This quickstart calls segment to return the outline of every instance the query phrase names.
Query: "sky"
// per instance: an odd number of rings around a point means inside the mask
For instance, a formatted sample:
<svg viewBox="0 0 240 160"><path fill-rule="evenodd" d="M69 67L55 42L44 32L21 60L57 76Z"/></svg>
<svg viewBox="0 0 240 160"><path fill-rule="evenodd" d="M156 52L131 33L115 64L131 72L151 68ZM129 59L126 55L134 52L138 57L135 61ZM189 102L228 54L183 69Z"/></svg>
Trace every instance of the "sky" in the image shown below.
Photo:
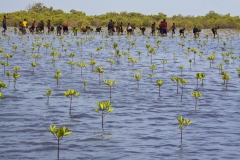
<svg viewBox="0 0 240 160"><path fill-rule="evenodd" d="M190 15L196 16L200 15L204 15L208 13L208 12L212 10L220 14L226 14L230 13L231 16L240 16L240 0L36 0L38 1L32 0L0 0L0 13L4 12L7 13L21 10L25 10L27 5L32 4L36 2L44 3L43 4L48 7L52 6L55 9L61 9L66 12L68 12L72 9L85 12L88 15L95 15L104 14L108 12L113 12L113 11L118 13L123 11L132 12L137 12L148 15L152 14L156 14L161 12L165 14L169 17L175 15L181 14L185 16Z"/></svg>

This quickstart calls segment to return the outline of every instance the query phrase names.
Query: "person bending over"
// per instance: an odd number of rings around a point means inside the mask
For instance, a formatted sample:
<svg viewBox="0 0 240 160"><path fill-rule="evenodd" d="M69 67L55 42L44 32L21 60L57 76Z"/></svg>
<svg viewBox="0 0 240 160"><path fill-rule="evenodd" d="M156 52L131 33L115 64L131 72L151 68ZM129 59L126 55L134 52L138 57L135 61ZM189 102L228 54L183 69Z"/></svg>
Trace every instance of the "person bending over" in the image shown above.
<svg viewBox="0 0 240 160"><path fill-rule="evenodd" d="M216 34L217 36L218 34L217 33L217 29L221 28L218 26L219 27L215 27L211 29L213 33L214 39Z"/></svg>
<svg viewBox="0 0 240 160"><path fill-rule="evenodd" d="M181 28L179 31L181 37L182 34L184 37L184 34L185 28Z"/></svg>

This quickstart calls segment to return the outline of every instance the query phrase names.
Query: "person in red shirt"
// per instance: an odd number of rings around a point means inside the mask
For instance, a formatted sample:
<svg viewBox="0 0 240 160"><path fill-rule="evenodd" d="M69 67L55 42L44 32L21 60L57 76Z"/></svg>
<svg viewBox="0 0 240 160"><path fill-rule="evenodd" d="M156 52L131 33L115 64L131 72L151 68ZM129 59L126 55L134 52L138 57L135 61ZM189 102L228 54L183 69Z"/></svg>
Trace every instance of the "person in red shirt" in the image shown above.
<svg viewBox="0 0 240 160"><path fill-rule="evenodd" d="M166 34L167 36L167 23L165 19L164 19L162 23L161 22L162 35Z"/></svg>

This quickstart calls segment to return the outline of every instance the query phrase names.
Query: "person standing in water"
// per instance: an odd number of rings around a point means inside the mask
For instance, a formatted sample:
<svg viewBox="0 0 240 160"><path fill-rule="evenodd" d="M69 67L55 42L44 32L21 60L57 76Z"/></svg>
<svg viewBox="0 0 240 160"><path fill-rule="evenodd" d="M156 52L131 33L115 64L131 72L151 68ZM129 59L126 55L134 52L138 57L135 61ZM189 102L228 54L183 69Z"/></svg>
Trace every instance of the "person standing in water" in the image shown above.
<svg viewBox="0 0 240 160"><path fill-rule="evenodd" d="M155 32L155 21L151 26L151 31L150 35L154 36Z"/></svg>
<svg viewBox="0 0 240 160"><path fill-rule="evenodd" d="M2 22L3 29L2 34L6 34L5 33L7 29L7 27L6 20L11 18L6 18L5 14Z"/></svg>
<svg viewBox="0 0 240 160"><path fill-rule="evenodd" d="M179 31L181 37L182 34L184 37L184 34L185 28L181 28Z"/></svg>
<svg viewBox="0 0 240 160"><path fill-rule="evenodd" d="M215 27L211 29L213 33L215 39L215 35L218 35L217 30L217 29L221 28L219 26L217 27Z"/></svg>
<svg viewBox="0 0 240 160"><path fill-rule="evenodd" d="M175 24L174 22L171 28L170 28L172 31L172 36L175 35L175 31L176 29Z"/></svg>
<svg viewBox="0 0 240 160"><path fill-rule="evenodd" d="M50 20L47 21L48 34L50 34L51 30L50 29L51 27Z"/></svg>
<svg viewBox="0 0 240 160"><path fill-rule="evenodd" d="M162 35L165 35L163 34L167 35L167 23L165 18L161 24L162 31Z"/></svg>

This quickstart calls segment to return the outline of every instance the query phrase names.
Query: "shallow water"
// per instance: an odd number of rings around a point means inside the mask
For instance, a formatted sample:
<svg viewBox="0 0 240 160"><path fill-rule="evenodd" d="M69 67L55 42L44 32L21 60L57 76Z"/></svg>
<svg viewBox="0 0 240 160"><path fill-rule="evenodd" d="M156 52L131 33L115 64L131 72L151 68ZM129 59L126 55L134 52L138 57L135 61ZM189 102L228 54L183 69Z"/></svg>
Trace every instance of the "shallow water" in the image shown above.
<svg viewBox="0 0 240 160"><path fill-rule="evenodd" d="M111 58L112 47L105 48L98 53L94 50L98 47L103 46L105 41L111 46L114 41L119 42L119 49L126 51L129 46L126 42L132 41L133 37L128 39L124 36L115 36L102 39L102 35L79 35L79 37L86 37L95 36L93 40L86 40L82 48L75 45L78 38L65 35L63 40L65 44L64 48L68 49L67 54L63 53L61 44L57 37L38 35L40 42L44 36L43 42L52 42L57 51L62 54L61 59L56 61L55 68L52 63L50 54L51 46L47 50L42 46L40 50L41 58L37 60L37 66L33 74L31 63L34 59L27 60L27 54L31 54L30 46L35 37L29 34L29 41L26 35L21 39L11 31L11 38L8 45L8 38L2 36L0 43L7 53L11 53L13 41L18 47L17 53L10 60L10 65L5 70L13 72L13 66L19 66L21 75L14 90L12 76L9 87L3 90L4 99L0 99L0 159L44 159L57 159L57 142L47 130L49 125L66 126L73 131L72 135L63 138L60 143L60 159L64 160L83 159L99 159L103 160L110 159L171 159L176 160L209 159L240 159L240 79L237 75L236 67L240 67L240 59L235 60L235 63L224 64L224 70L230 74L231 78L227 89L222 85L223 81L216 66L223 60L221 54L222 43L216 39L208 38L208 42L202 49L197 45L197 41L191 40L192 35L187 36L183 49L179 47L180 38L173 39L158 37L161 41L160 48L156 48L154 37L145 38L138 35L136 42L138 46L130 49L130 56L138 58L137 51L142 51L141 59L134 66L134 71L127 61L127 57L122 56L119 63L113 65L113 71L110 71L110 65L106 61ZM117 80L117 84L112 88L112 106L116 109L106 116L104 126L106 134L102 135L101 130L101 117L93 111L97 106L97 101L109 100L109 87L102 82L99 86L98 74L91 71L90 60L90 53L94 53L93 57L98 65L102 65L105 71L103 79ZM230 30L226 33L222 32L220 36L227 42L227 52L232 45L234 54L239 56L239 35L233 35L227 33L236 33ZM197 111L195 111L195 99L191 96L191 92L196 89L196 81L195 76L197 72L204 72L206 76L203 86L199 85L198 90L202 91L203 95L198 101ZM176 85L170 80L171 76L178 76L186 78L189 82L184 89L183 102L180 101L180 94L176 94ZM147 40L156 50L158 55L153 57L153 63L158 66L152 81L149 77L150 71L150 57L145 46ZM196 55L196 64L192 64L191 71L188 60L193 58L193 52L186 58L183 53L188 47L204 50L202 60ZM180 132L176 118L179 114L194 122L183 130L183 145L181 147ZM67 61L72 60L67 56L71 52L75 53L74 62L82 61L88 63L87 67L83 69L83 76L80 76L80 67L74 66L72 74ZM79 97L73 99L72 108L72 117L69 116L69 99L63 96L63 92L72 87L80 93ZM211 55L214 50L218 53L212 68L209 67L209 61L206 61L206 56ZM143 72L139 87L133 77L134 73L138 74L140 68ZM157 79L161 79L165 82L161 88L161 97L158 96L158 88L155 83ZM57 69L61 70L62 74L57 88L56 81L53 77ZM0 80L8 85L8 77L4 75L2 65L0 71ZM46 105L47 97L45 93L45 89L52 89L53 93L50 97L50 104ZM161 59L169 59L163 70ZM172 51L176 53L178 60L174 64ZM182 75L179 68L181 64L185 66ZM85 92L83 85L84 80L88 82ZM167 46L166 55L161 46ZM22 47L27 50L26 55L21 51ZM72 43L72 47L67 46L67 42ZM6 61L1 53L1 61ZM202 33L200 40L205 40ZM23 46L22 42L29 42ZM232 43L229 41L233 36Z"/></svg>

